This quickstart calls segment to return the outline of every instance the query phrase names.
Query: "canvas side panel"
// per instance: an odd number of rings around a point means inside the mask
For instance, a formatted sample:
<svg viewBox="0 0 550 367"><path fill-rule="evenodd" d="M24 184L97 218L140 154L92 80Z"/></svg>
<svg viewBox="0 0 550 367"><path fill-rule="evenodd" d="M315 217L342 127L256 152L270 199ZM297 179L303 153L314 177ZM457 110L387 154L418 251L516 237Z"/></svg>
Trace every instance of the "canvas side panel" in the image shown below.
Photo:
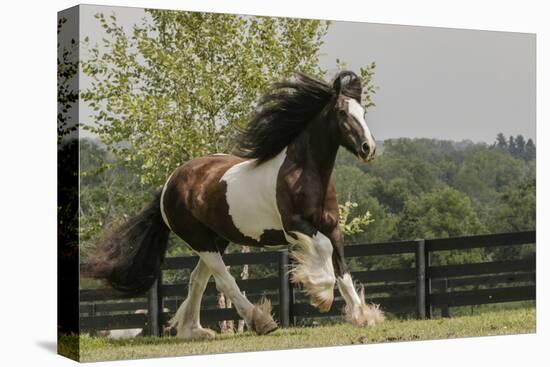
<svg viewBox="0 0 550 367"><path fill-rule="evenodd" d="M58 12L58 21L57 25L58 39L57 43L58 51L57 61L58 65L57 73L58 93L57 101L58 161L58 278L57 290L58 310L57 320L58 326L58 353L74 360L79 360L79 239L78 235L79 175L79 161L78 100L79 80L78 76L79 46L79 6Z"/></svg>

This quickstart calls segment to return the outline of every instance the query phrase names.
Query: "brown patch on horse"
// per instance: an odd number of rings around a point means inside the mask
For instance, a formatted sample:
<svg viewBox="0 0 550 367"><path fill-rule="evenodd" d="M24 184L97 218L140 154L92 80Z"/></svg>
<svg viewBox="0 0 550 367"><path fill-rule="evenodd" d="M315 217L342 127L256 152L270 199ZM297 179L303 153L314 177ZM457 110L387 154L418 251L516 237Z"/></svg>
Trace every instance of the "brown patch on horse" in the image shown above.
<svg viewBox="0 0 550 367"><path fill-rule="evenodd" d="M164 197L164 209L173 231L190 245L196 251L218 251L222 253L225 248L225 240L242 245L257 246L286 244L286 240L282 231L268 229L264 231L259 241L242 234L233 222L232 218L229 214L229 208L226 197L227 189L227 183L221 179L228 169L245 160L232 155L211 155L192 160L179 167L174 173L167 185Z"/></svg>

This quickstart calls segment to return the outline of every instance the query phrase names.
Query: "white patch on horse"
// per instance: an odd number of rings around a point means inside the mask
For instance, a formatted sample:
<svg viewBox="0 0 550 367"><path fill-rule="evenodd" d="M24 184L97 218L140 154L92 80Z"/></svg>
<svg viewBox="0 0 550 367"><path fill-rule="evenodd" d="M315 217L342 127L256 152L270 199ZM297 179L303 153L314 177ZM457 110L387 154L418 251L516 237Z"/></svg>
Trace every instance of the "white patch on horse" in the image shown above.
<svg viewBox="0 0 550 367"><path fill-rule="evenodd" d="M229 154L223 153L215 153L211 155L215 156L226 156Z"/></svg>
<svg viewBox="0 0 550 367"><path fill-rule="evenodd" d="M371 147L375 146L375 142L369 128L366 123L364 116L365 111L361 105L353 98L348 98L348 113L352 115L360 124L364 131L364 133L368 141L369 146Z"/></svg>
<svg viewBox="0 0 550 367"><path fill-rule="evenodd" d="M249 160L238 164L230 168L220 180L226 182L227 186L226 199L229 209L229 213L236 228L244 235L258 241L265 230L283 230L281 217L277 206L276 193L277 178L280 168L286 157L286 148L270 160L256 166L256 160Z"/></svg>
<svg viewBox="0 0 550 367"><path fill-rule="evenodd" d="M340 292L346 303L355 306L360 304L361 302L360 298L354 286L353 281L349 273L345 273L342 278L338 277L338 285Z"/></svg>
<svg viewBox="0 0 550 367"><path fill-rule="evenodd" d="M330 239L318 231L312 238L300 232L292 232L298 239L286 234L287 241L295 246L290 255L295 261L296 265L292 270L292 282L302 284L310 298L310 302L313 306L318 307L320 311L325 312L329 310L333 302L335 278L334 270L332 260L333 247Z"/></svg>
<svg viewBox="0 0 550 367"><path fill-rule="evenodd" d="M160 209L163 220L170 230L172 230L169 223L166 215L164 209L164 197L167 186L169 182L173 175L173 172L166 181L161 193L160 202Z"/></svg>

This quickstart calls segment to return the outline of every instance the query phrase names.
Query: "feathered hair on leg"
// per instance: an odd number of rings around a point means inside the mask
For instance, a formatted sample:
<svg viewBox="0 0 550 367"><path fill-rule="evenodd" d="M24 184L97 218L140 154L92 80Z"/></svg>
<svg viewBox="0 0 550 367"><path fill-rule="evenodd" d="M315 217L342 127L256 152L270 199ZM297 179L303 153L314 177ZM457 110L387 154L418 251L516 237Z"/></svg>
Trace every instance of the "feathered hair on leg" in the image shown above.
<svg viewBox="0 0 550 367"><path fill-rule="evenodd" d="M290 253L290 257L294 260L294 266L290 269L291 281L295 284L300 284L304 288L306 293L309 297L311 305L318 308L322 312L326 312L330 309L333 302L335 278L332 266L332 259L329 257L330 264L326 264L326 259L320 255L313 242L310 237L299 233L295 234L299 236L299 241Z"/></svg>
<svg viewBox="0 0 550 367"><path fill-rule="evenodd" d="M273 320L271 306L271 301L264 296L262 296L260 302L254 306L252 310L252 314L250 318L250 328L254 330L258 335L265 335L274 331L278 328L277 323Z"/></svg>
<svg viewBox="0 0 550 367"><path fill-rule="evenodd" d="M380 308L378 304L366 304L365 299L365 293L364 288L362 285L359 294L361 304L355 305L347 304L344 309L345 317L346 321L356 326L362 327L365 326L373 326L377 324L381 323L385 320L385 316L383 312Z"/></svg>

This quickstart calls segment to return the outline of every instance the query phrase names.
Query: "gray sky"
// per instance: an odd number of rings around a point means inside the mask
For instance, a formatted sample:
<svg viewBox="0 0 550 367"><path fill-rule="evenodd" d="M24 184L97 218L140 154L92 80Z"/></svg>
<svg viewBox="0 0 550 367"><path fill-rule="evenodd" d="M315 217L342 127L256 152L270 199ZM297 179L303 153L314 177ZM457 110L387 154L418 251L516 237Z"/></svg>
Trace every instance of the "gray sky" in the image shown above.
<svg viewBox="0 0 550 367"><path fill-rule="evenodd" d="M321 66L328 70L331 77L335 70L335 59L339 58L355 71L374 60L377 64L374 80L379 89L374 99L376 106L369 110L366 121L377 140L400 137L424 137L457 140L469 139L475 141L493 142L500 131L507 135L523 134L527 138L535 138L536 113L535 34L389 25L338 21L331 24L322 49ZM93 15L99 11L109 14L114 12L122 26L129 27L144 16L144 12L137 8L93 6L82 6L81 11L81 38L88 35L92 43L100 40L104 35ZM89 122L89 109L82 105L80 121ZM87 87L87 81L83 78L80 87Z"/></svg>

